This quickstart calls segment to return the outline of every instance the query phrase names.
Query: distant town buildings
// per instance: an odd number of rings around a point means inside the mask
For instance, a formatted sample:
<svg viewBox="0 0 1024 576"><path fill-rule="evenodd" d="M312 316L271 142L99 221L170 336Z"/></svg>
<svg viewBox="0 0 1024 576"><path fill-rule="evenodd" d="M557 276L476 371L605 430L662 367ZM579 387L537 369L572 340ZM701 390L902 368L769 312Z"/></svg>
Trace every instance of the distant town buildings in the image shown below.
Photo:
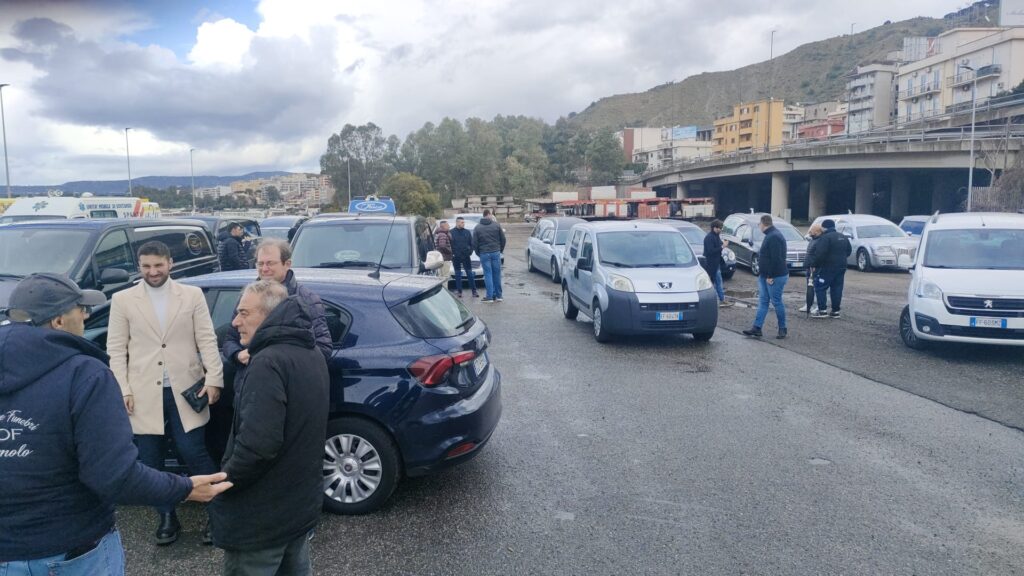
<svg viewBox="0 0 1024 576"><path fill-rule="evenodd" d="M747 152L781 145L783 141L783 130L785 115L783 100L762 100L734 105L731 115L715 120L712 140L714 154L738 152Z"/></svg>
<svg viewBox="0 0 1024 576"><path fill-rule="evenodd" d="M659 139L652 141L650 137L655 129L647 128L634 130L643 130L648 137L647 146L634 146L630 162L638 164L645 164L650 170L669 165L676 161L689 160L710 156L712 145L710 141L711 129L694 126L677 126L670 128L661 128Z"/></svg>
<svg viewBox="0 0 1024 576"><path fill-rule="evenodd" d="M891 125L894 119L895 106L894 87L898 69L895 63L889 62L867 64L856 67L847 77L848 114L846 124L848 134L856 134Z"/></svg>
<svg viewBox="0 0 1024 576"><path fill-rule="evenodd" d="M334 189L327 175L298 173L279 176L263 179L255 179L232 181L230 185L201 188L196 188L196 196L206 198L217 198L234 195L248 197L257 205L266 205L270 203L272 191L276 191L281 201L290 208L303 209L317 206L330 202L334 194Z"/></svg>

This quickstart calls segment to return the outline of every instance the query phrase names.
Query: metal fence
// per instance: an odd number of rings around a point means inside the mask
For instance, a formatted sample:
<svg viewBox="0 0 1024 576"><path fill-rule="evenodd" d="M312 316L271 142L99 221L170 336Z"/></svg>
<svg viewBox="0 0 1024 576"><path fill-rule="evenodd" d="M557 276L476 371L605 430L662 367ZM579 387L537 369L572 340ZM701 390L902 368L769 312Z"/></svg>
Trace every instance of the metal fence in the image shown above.
<svg viewBox="0 0 1024 576"><path fill-rule="evenodd" d="M997 185L993 187L973 187L971 212L1001 212L1024 213L1024 189L1007 185L1001 186ZM966 205L961 208L966 210Z"/></svg>

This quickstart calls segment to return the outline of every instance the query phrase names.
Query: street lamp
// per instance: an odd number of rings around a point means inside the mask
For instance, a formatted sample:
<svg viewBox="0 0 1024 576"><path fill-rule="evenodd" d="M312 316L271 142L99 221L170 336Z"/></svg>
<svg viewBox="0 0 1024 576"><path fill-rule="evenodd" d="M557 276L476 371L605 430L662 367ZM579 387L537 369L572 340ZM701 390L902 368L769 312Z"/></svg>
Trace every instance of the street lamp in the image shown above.
<svg viewBox="0 0 1024 576"><path fill-rule="evenodd" d="M972 103L971 126L969 164L969 174L967 196L967 205L966 203L967 212L971 212L973 191L973 176L975 161L975 132L976 110L977 76L976 70L972 67L966 64L961 63L958 67L971 71L973 75L972 84Z"/></svg>
<svg viewBox="0 0 1024 576"><path fill-rule="evenodd" d="M346 155L347 175L348 197L349 206L352 201L351 188L351 176L350 161L350 157Z"/></svg>
<svg viewBox="0 0 1024 576"><path fill-rule="evenodd" d="M126 153L128 173L128 196L131 197L132 195L132 184L130 164L130 153L128 136L128 132L131 128L129 127L124 128L126 144Z"/></svg>
<svg viewBox="0 0 1024 576"><path fill-rule="evenodd" d="M196 194L194 176L194 167L193 154L196 148L190 148L190 171L191 177L192 199L192 214L194 215L196 211Z"/></svg>
<svg viewBox="0 0 1024 576"><path fill-rule="evenodd" d="M770 48L769 71L768 103L767 118L767 124L765 150L767 153L770 149L772 130L771 119L772 121L773 85L774 37L777 30L773 28L770 32Z"/></svg>
<svg viewBox="0 0 1024 576"><path fill-rule="evenodd" d="M3 141L4 150L5 168L7 197L11 199L12 195L10 180L8 157L6 138L6 129L4 112L3 108L2 89L10 85L5 83L6 84L0 84L0 123L2 123Z"/></svg>

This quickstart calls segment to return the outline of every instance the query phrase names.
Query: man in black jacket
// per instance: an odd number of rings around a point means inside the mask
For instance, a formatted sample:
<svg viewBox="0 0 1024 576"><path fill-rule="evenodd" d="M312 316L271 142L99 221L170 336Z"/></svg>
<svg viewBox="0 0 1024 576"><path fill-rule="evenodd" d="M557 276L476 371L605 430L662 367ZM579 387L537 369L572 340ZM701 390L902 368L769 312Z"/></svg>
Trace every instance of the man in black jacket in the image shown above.
<svg viewBox="0 0 1024 576"><path fill-rule="evenodd" d="M484 210L482 219L473 232L473 242L483 268L486 292L483 302L502 302L501 267L501 254L504 250L506 243L504 231L498 223L493 219L490 210Z"/></svg>
<svg viewBox="0 0 1024 576"><path fill-rule="evenodd" d="M225 550L224 571L225 575L269 574L312 575L308 538L318 521L322 505L322 470L329 398L329 375L321 354L315 347L309 310L296 295L289 297L283 285L263 279L244 289L233 323L250 353L250 362L236 394L235 417L222 468L235 488L214 500L210 507L213 544Z"/></svg>
<svg viewBox="0 0 1024 576"><path fill-rule="evenodd" d="M850 240L836 230L834 221L828 218L822 222L823 233L816 243L814 253L809 255L809 265L815 268L814 285L818 307L810 316L814 318L839 318L848 258L852 252ZM826 312L826 292L831 299L831 313Z"/></svg>
<svg viewBox="0 0 1024 576"><path fill-rule="evenodd" d="M246 251L243 245L242 237L244 233L243 227L235 221L228 226L227 234L222 234L219 238L218 255L222 271L239 270L249 268L249 264L245 254Z"/></svg>
<svg viewBox="0 0 1024 576"><path fill-rule="evenodd" d="M705 268L711 279L714 284L719 300L719 306L724 307L730 305L725 301L725 296L721 271L722 254L724 249L728 242L721 239L720 235L723 227L723 222L719 220L714 220L710 226L710 230L704 238L703 244L704 248Z"/></svg>
<svg viewBox="0 0 1024 576"><path fill-rule="evenodd" d="M455 273L455 284L457 296L462 298L462 272L465 270L473 297L478 297L475 274L472 268L471 256L474 250L473 233L465 228L465 220L460 216L456 221L456 227L451 232L451 245L453 254L452 261Z"/></svg>
<svg viewBox="0 0 1024 576"><path fill-rule="evenodd" d="M766 214L761 217L759 226L764 236L759 253L757 255L760 272L758 280L759 286L759 304L753 326L748 330L744 330L743 334L758 338L762 336L762 327L767 316L770 304L775 309L778 325L778 339L784 339L787 335L785 308L782 297L789 276L787 262L787 244L783 235L773 225L772 217Z"/></svg>

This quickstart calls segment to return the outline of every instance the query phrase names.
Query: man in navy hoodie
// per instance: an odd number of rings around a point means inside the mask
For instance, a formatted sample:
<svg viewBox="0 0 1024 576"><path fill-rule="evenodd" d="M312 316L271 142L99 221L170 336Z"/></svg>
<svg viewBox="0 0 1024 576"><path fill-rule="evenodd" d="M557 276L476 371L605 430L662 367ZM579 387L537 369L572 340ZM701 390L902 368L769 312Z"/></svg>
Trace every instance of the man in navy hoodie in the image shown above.
<svg viewBox="0 0 1024 576"><path fill-rule="evenodd" d="M105 296L98 291L82 290L64 275L34 274L22 280L11 294L7 316L13 322L0 327L0 468L3 472L3 488L0 492L0 516L4 522L0 540L0 574L15 575L58 573L65 575L123 575L125 558L114 520L114 504L156 506L190 500L207 502L232 486L224 473L189 478L153 470L140 463L119 387L107 365L108 357L101 349L82 337L90 306L105 303Z"/></svg>

